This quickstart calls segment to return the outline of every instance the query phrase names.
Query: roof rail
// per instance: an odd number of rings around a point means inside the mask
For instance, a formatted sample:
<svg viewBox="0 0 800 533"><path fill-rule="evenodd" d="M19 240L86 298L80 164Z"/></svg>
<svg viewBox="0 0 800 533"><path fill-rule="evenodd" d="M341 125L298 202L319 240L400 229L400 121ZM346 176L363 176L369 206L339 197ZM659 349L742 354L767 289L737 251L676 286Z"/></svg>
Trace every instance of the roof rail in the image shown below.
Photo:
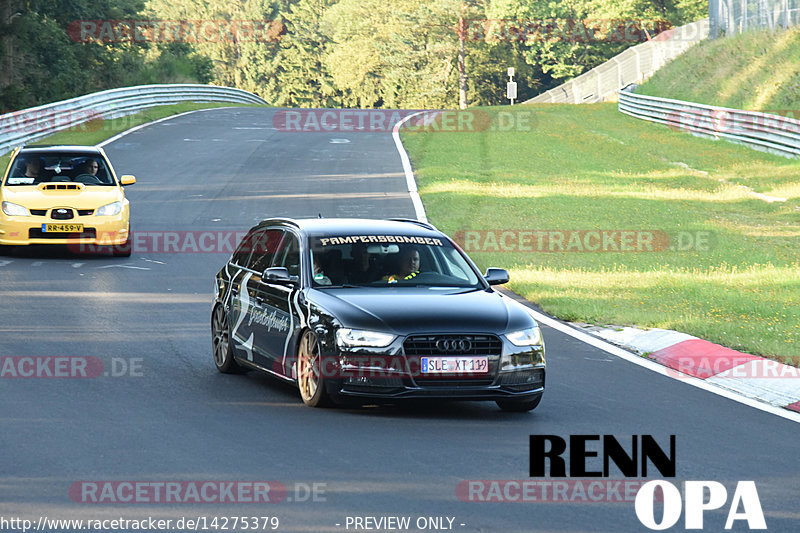
<svg viewBox="0 0 800 533"><path fill-rule="evenodd" d="M402 222L411 223L421 226L425 228L438 231L432 224L418 220L414 219L402 218L391 218L387 220Z"/></svg>

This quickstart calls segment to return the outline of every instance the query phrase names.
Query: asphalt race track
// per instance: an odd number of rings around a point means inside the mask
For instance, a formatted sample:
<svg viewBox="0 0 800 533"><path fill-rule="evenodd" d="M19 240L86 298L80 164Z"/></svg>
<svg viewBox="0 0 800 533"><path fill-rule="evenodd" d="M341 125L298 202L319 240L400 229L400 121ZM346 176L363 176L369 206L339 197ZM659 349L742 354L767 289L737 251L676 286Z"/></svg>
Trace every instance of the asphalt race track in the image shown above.
<svg viewBox="0 0 800 533"><path fill-rule="evenodd" d="M717 480L728 487L728 505L705 514L705 531L723 531L733 488L739 480L755 480L769 531L793 533L800 530L800 425L698 389L614 357L552 329L544 328L548 360L547 390L541 405L531 414L502 413L493 403L421 403L353 409L315 409L304 407L296 390L264 375L220 375L212 365L210 325L212 278L230 253L136 250L130 259L72 253L68 250L37 247L0 258L0 356L88 356L102 359L104 374L92 379L0 379L0 516L77 519L278 516L281 532L345 531L347 516L454 517L453 530L469 532L649 532L636 518L633 502L463 502L455 490L465 480L535 480L528 477L528 435L615 434L620 440L648 433L664 444L677 435L677 486L684 480ZM134 232L206 231L243 232L263 218L274 216L414 217L401 164L390 133L283 133L272 128L272 109L242 108L198 112L150 126L123 137L105 147L118 174L135 174L139 182L128 190ZM69 489L80 481L278 481L288 488L287 500L272 504L85 503ZM311 484L317 484L316 498L305 497ZM747 531L746 522L736 521L733 531ZM684 530L683 516L673 530Z"/></svg>

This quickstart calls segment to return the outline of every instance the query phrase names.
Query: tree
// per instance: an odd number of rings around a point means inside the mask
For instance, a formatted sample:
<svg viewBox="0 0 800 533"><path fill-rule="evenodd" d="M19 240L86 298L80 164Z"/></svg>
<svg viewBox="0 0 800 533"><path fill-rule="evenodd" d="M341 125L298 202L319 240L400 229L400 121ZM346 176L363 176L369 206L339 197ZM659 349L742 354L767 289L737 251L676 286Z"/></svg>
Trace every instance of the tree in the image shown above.
<svg viewBox="0 0 800 533"><path fill-rule="evenodd" d="M326 10L337 2L333 0L301 0L289 8L289 13L285 15L286 31L281 40L275 69L277 78L281 81L276 86L275 104L282 106L309 107L334 107L340 104L342 93L337 89L325 63L325 57L328 50L329 40L323 28L323 17Z"/></svg>
<svg viewBox="0 0 800 533"><path fill-rule="evenodd" d="M191 46L156 45L149 43L120 40L112 42L96 42L72 31L80 21L139 19L143 3L138 1L116 0L6 0L0 9L2 72L0 79L0 109L7 110L24 108L119 86L168 81L205 81L209 80L208 61L197 55Z"/></svg>
<svg viewBox="0 0 800 533"><path fill-rule="evenodd" d="M489 18L505 21L495 25L495 33L488 32L487 39L492 40L517 39L522 45L522 52L526 62L531 66L540 67L543 73L550 76L552 85L576 76L604 62L637 42L623 32L623 39L615 38L615 25L620 24L650 29L683 24L702 18L701 6L706 0L565 0L545 3L538 0L493 0L488 10ZM643 40L653 32L639 32Z"/></svg>

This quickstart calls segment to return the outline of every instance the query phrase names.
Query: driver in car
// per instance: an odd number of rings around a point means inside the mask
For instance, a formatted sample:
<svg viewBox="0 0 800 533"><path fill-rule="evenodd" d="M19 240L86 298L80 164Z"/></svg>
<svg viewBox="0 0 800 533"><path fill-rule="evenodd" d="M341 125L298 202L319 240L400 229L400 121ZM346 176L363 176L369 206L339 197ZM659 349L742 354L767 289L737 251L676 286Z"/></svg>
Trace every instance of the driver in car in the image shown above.
<svg viewBox="0 0 800 533"><path fill-rule="evenodd" d="M80 165L78 174L75 176L74 181L89 184L98 184L103 183L97 175L99 169L99 165L98 161L92 158L90 158Z"/></svg>
<svg viewBox="0 0 800 533"><path fill-rule="evenodd" d="M399 257L398 272L387 276L383 279L389 283L396 283L400 280L411 280L419 274L420 262L420 255L418 249L413 246L408 246L401 249Z"/></svg>
<svg viewBox="0 0 800 533"><path fill-rule="evenodd" d="M81 174L89 174L93 176L97 175L99 169L99 165L96 160L89 158L84 164Z"/></svg>

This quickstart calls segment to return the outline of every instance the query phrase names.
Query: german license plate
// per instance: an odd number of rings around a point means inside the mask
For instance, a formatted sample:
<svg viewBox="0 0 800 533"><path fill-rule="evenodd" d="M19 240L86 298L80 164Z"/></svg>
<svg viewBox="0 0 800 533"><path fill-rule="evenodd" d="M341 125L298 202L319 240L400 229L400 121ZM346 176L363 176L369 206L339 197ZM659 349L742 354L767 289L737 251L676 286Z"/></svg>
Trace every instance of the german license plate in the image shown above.
<svg viewBox="0 0 800 533"><path fill-rule="evenodd" d="M42 231L48 233L82 233L84 228L83 224L42 224Z"/></svg>
<svg viewBox="0 0 800 533"><path fill-rule="evenodd" d="M448 356L446 357L421 357L421 374L485 374L489 372L488 356Z"/></svg>

